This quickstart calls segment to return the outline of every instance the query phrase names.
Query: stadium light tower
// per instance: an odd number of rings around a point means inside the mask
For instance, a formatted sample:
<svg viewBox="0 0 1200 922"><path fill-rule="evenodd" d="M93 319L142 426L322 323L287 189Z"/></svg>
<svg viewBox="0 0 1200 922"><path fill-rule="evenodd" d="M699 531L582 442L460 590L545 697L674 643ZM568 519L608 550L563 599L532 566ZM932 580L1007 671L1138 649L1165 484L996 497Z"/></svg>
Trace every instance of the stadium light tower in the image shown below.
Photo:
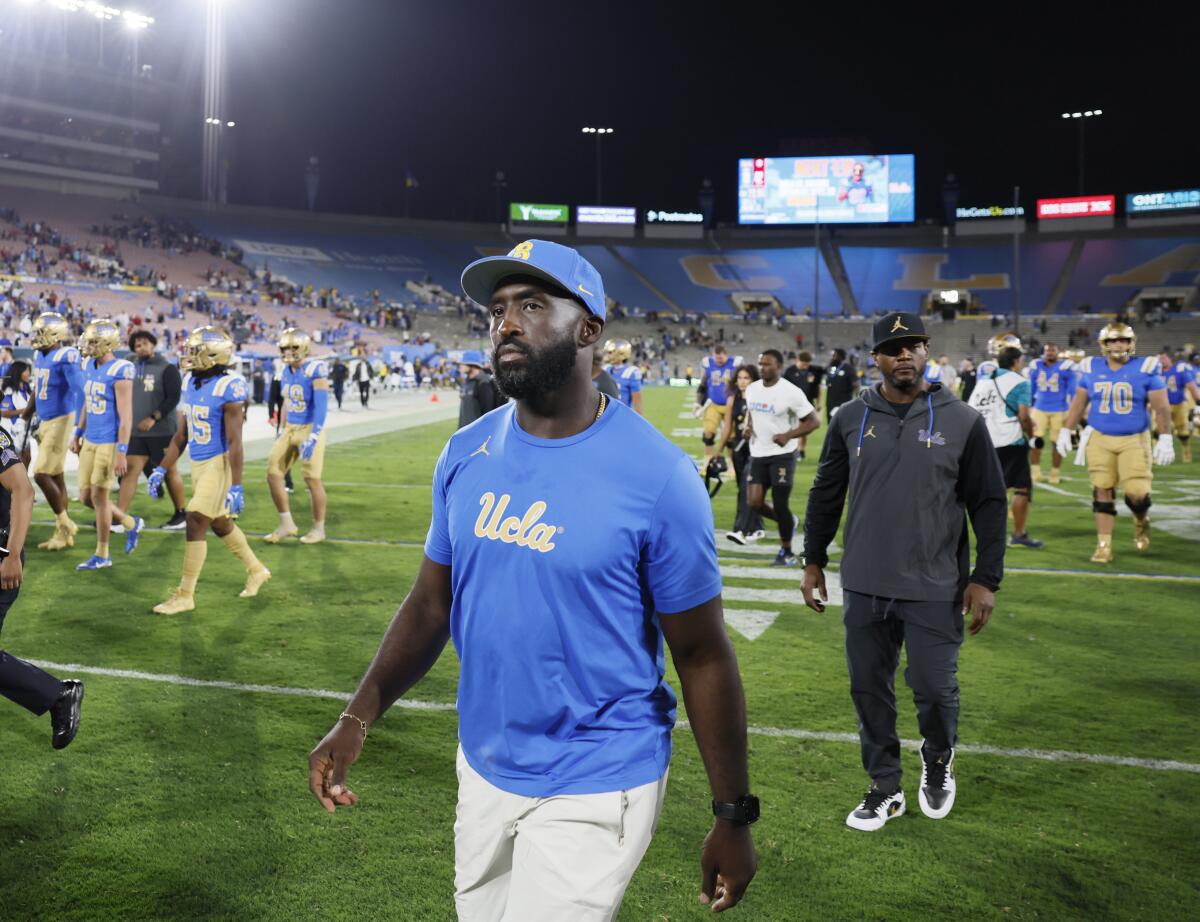
<svg viewBox="0 0 1200 922"><path fill-rule="evenodd" d="M205 124L202 135L202 198L207 203L217 202L221 197L220 139L224 121L222 117L224 95L223 0L207 0L206 16L204 78L203 102L205 118Z"/></svg>
<svg viewBox="0 0 1200 922"><path fill-rule="evenodd" d="M1104 111L1100 109L1064 112L1060 115L1063 120L1075 120L1078 124L1078 188L1077 195L1085 195L1085 125L1087 120L1101 116Z"/></svg>
<svg viewBox="0 0 1200 922"><path fill-rule="evenodd" d="M588 126L581 129L581 133L594 135L596 140L596 205L602 204L602 138L613 133L614 129L610 127L594 127Z"/></svg>

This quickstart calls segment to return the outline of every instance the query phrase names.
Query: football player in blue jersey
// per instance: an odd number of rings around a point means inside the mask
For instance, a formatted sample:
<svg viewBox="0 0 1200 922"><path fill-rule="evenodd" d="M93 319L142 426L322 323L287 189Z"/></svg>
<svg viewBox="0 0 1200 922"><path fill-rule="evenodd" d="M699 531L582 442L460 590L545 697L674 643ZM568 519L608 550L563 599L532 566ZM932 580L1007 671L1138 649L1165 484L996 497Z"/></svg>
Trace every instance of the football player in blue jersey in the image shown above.
<svg viewBox="0 0 1200 922"><path fill-rule="evenodd" d="M1064 419L1075 390L1075 375L1065 358L1061 359L1057 343L1046 343L1043 348L1043 356L1032 363L1029 370L1029 383L1032 394L1033 439L1029 458L1033 483L1040 482L1042 478L1040 463L1041 451L1048 443L1053 451L1049 484L1060 484L1062 457L1056 447Z"/></svg>
<svg viewBox="0 0 1200 922"><path fill-rule="evenodd" d="M210 528L246 569L246 583L239 597L254 597L272 574L253 553L245 536L232 517L241 513L244 509L242 432L247 394L246 380L229 371L236 345L226 332L213 326L203 326L190 333L185 348L188 373L184 376L178 414L179 427L164 455L162 464L154 469L147 484L150 497L161 498L166 477L186 448L191 460L192 495L187 505L186 539L181 580L167 600L152 608L158 614L177 614L195 609L194 592L207 555L206 535Z"/></svg>
<svg viewBox="0 0 1200 922"><path fill-rule="evenodd" d="M1071 431L1087 413L1087 426L1081 436L1093 492L1093 504L1098 540L1091 562L1106 563L1113 559L1112 538L1116 516L1115 491L1119 487L1135 519L1135 547L1144 553L1149 547L1152 468L1148 436L1152 412L1157 441L1153 449L1153 462L1162 466L1174 462L1169 405L1158 357L1135 358L1136 337L1132 328L1122 323L1108 323L1098 334L1102 356L1089 356L1080 363L1076 391L1059 436L1058 451L1065 456L1071 449Z"/></svg>
<svg viewBox="0 0 1200 922"><path fill-rule="evenodd" d="M1189 442L1192 426L1191 416L1194 409L1200 402L1200 389L1196 382L1196 373L1191 364L1182 359L1176 360L1168 350L1163 350L1159 357L1161 369L1166 385L1174 435L1180 439L1182 447L1182 463L1191 463L1192 459L1191 447Z"/></svg>
<svg viewBox="0 0 1200 922"><path fill-rule="evenodd" d="M298 529L292 517L284 477L297 460L301 460L301 470L311 497L312 523L310 531L300 538L301 544L313 544L325 540L326 494L321 480L325 447L324 433L329 397L329 371L325 362L310 358L312 341L306 332L291 327L281 334L278 345L285 366L282 375L284 429L272 448L268 461L267 480L280 520L278 527L264 538L270 544L297 535Z"/></svg>
<svg viewBox="0 0 1200 922"><path fill-rule="evenodd" d="M76 570L97 570L113 566L108 549L111 525L117 521L126 528L126 554L136 549L144 521L139 517L120 513L110 502L110 492L116 479L126 473L128 444L133 425L132 398L132 383L135 373L133 363L115 357L114 352L121 340L121 330L117 323L108 319L98 319L87 324L82 339L83 350L84 399L71 447L79 456L78 480L81 502L96 512L97 544L94 555L77 566Z"/></svg>
<svg viewBox="0 0 1200 922"><path fill-rule="evenodd" d="M740 362L729 355L724 345L717 344L710 354L701 358L700 386L697 392L697 405L703 416L702 439L706 464L715 455L716 436L721 428L733 383L734 374Z"/></svg>
<svg viewBox="0 0 1200 922"><path fill-rule="evenodd" d="M1022 346L1019 338L1010 332L989 338L987 345L988 358L980 362L976 370L977 382L995 375L999 369L998 357L1004 349L1013 348L1021 350Z"/></svg>
<svg viewBox="0 0 1200 922"><path fill-rule="evenodd" d="M611 340L611 347L606 351L612 363L608 370L617 383L620 390L620 401L633 408L638 414L642 414L642 374L640 369L632 360L632 345L626 340Z"/></svg>
<svg viewBox="0 0 1200 922"><path fill-rule="evenodd" d="M30 421L36 412L40 422L36 436L39 443L38 456L33 466L34 478L55 515L55 530L50 539L39 544L38 548L55 551L73 546L78 527L68 516L68 495L63 474L73 426L83 396L83 377L79 350L65 343L70 339L70 327L62 315L54 312L45 312L36 317L32 327L32 344L34 348L33 395L22 416Z"/></svg>
<svg viewBox="0 0 1200 922"><path fill-rule="evenodd" d="M467 266L462 287L488 314L497 382L512 402L451 435L434 471L431 521L420 570L354 696L309 758L309 789L328 812L358 801L346 785L347 770L359 758L369 726L430 669L450 638L459 657L455 901L459 922L494 920L596 920L616 918L625 889L650 842L665 792L677 698L665 680L665 654L670 650L708 777L715 821L701 849L702 902L719 911L737 904L756 870L750 825L758 817L758 802L749 791L743 688L724 622L711 507L692 459L621 402L611 402L591 384L592 353L602 337L606 306L599 274L578 252L555 243L535 239Z"/></svg>

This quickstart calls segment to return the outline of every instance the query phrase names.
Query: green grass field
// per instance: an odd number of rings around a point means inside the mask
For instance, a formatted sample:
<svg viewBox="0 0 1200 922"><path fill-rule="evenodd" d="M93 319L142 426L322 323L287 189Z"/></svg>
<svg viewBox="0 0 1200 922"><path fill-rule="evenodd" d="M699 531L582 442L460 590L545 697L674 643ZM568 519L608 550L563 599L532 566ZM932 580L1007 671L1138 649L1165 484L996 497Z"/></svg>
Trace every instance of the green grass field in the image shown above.
<svg viewBox="0 0 1200 922"><path fill-rule="evenodd" d="M240 690L233 683L350 693L416 572L429 512L428 480L451 424L439 424L332 445L327 456L330 543L315 547L254 544L276 576L255 600L238 600L241 568L213 537L193 614L168 619L149 613L179 578L183 535L150 531L136 554L92 575L72 569L91 552L91 534L81 531L74 550L60 556L30 550L22 596L5 624L3 647L26 658L230 684L231 688L89 673L80 736L61 754L49 748L49 724L5 702L0 711L6 782L0 797L0 919L452 919L455 716L449 708L397 708L375 727L350 778L361 804L327 816L306 791L306 754L341 710L337 698ZM726 586L788 593L727 603L727 609L771 610L779 615L754 641L731 629L749 698L752 784L764 807L755 831L761 869L736 917L757 920L926 918L1194 919L1200 844L1189 811L1200 795L1200 545L1199 464L1157 470L1155 495L1163 516L1191 540L1156 529L1148 556L1133 551L1130 516L1119 516L1114 564L1089 564L1094 538L1084 471L1070 467L1060 492L1039 490L1029 528L1047 547L1012 550L993 623L963 647L958 803L948 820L928 821L916 806L917 754L905 753L910 814L872 835L842 825L866 785L854 733L838 607L818 616L800 605L798 579L771 580L766 558L720 541L722 564L764 571L726 579ZM692 737L680 728L662 825L628 892L621 920L700 920L698 850L709 823L707 786ZM646 393L648 415L690 452L700 451L683 390L657 389ZM248 465L245 531L262 534L275 523L261 463ZM446 705L454 701L457 663L450 647L411 698ZM1046 759L1044 750L1178 762L1179 766ZM899 678L901 736L918 739L911 701ZM713 503L718 528L731 526L735 496L731 485ZM801 511L818 450L811 444L794 501ZM158 524L165 512L142 495L134 508ZM296 494L297 521L307 525L306 497Z"/></svg>

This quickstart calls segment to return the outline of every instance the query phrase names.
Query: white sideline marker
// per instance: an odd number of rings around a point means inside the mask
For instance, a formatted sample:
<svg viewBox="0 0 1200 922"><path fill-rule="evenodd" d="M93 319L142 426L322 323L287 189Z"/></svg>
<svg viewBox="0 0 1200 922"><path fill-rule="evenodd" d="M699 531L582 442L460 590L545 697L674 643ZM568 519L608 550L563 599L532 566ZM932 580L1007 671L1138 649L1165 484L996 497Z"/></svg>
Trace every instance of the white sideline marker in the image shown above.
<svg viewBox="0 0 1200 922"><path fill-rule="evenodd" d="M93 675L121 679L147 681L182 686L276 695L349 701L351 693L328 690L241 683L218 680L208 680L172 675L34 660L29 661L54 673ZM996 747L980 744L959 744L957 752L1054 762L1075 762L1124 766L1160 771L1177 771L1200 774L1200 764L1175 761L1067 751ZM758 736L855 744L860 743L856 734L838 732L750 726L747 732ZM454 704L408 699L402 699L393 706L418 711L446 712L455 710ZM902 740L902 747L911 750L919 749L921 740ZM677 729L691 730L688 721L678 721Z"/></svg>

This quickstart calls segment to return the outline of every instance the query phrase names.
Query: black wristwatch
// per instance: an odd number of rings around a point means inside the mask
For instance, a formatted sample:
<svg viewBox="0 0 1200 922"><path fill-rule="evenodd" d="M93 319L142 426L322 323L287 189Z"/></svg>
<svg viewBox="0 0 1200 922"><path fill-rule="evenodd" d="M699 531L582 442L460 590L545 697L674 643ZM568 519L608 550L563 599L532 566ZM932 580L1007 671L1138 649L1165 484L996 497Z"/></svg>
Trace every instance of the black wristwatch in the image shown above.
<svg viewBox="0 0 1200 922"><path fill-rule="evenodd" d="M712 809L715 817L733 822L736 825L750 825L759 819L760 811L759 799L751 793L740 797L732 803L712 800Z"/></svg>

